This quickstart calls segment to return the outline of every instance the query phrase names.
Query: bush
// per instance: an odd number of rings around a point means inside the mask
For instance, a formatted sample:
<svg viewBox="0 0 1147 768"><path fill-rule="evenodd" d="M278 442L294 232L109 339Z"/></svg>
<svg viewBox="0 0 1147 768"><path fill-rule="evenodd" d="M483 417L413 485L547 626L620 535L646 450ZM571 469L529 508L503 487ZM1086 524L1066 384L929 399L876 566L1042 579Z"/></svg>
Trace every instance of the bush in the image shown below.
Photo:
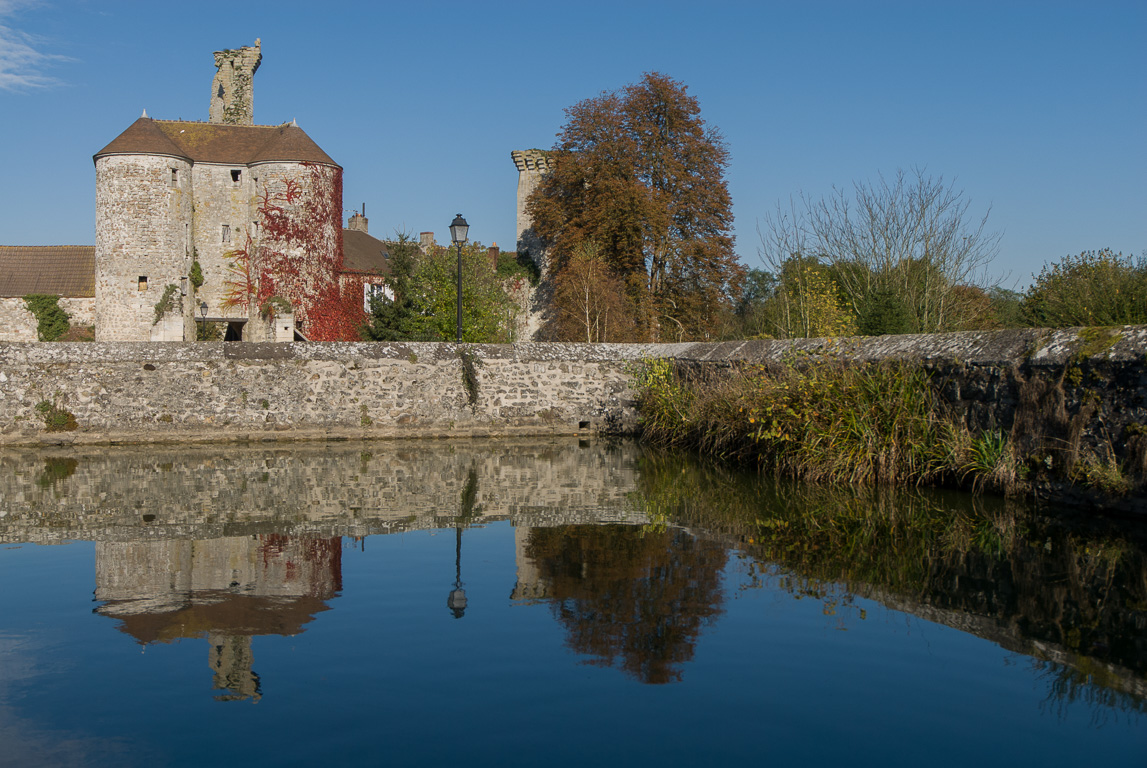
<svg viewBox="0 0 1147 768"><path fill-rule="evenodd" d="M955 472L957 457L952 448L954 424L937 401L927 372L918 366L894 363L854 366L831 363L805 362L767 370L761 366L748 366L708 380L686 380L666 360L649 361L638 379L642 434L653 441L697 448L720 456L756 463L784 475L814 481L868 484L934 482Z"/></svg>
<svg viewBox="0 0 1147 768"><path fill-rule="evenodd" d="M59 296L52 294L29 294L24 297L24 301L27 308L37 320L37 332L39 341L56 341L68 331L70 326L69 316L58 304Z"/></svg>
<svg viewBox="0 0 1147 768"><path fill-rule="evenodd" d="M1025 316L1032 325L1043 327L1130 325L1147 323L1147 260L1128 257L1105 249L1066 257L1060 261L1044 268L1024 297L1022 305Z"/></svg>

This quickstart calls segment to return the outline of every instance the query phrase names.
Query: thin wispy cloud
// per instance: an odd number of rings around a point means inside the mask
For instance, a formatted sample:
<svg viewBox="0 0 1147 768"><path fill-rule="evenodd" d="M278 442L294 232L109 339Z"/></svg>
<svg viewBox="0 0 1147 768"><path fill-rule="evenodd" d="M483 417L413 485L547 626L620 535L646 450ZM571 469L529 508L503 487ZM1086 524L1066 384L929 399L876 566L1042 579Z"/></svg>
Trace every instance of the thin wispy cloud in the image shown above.
<svg viewBox="0 0 1147 768"><path fill-rule="evenodd" d="M38 5L37 0L0 0L0 90L15 92L57 85L61 82L56 78L46 74L44 70L55 64L71 60L67 57L43 52L46 42L42 38L23 32L11 26L10 19L20 10Z"/></svg>

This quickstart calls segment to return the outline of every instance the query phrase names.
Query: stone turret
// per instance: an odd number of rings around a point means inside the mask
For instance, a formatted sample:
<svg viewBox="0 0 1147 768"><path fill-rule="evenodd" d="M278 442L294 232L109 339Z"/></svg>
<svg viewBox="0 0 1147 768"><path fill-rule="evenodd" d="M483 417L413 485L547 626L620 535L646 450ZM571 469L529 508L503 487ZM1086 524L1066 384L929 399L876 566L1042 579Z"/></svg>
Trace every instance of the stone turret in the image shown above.
<svg viewBox="0 0 1147 768"><path fill-rule="evenodd" d="M214 57L217 70L213 80L209 122L239 125L253 125L253 78L261 62L260 39L256 39L254 46L214 52Z"/></svg>
<svg viewBox="0 0 1147 768"><path fill-rule="evenodd" d="M532 229L533 222L526 209L527 200L537 187L543 177L549 170L548 152L538 149L512 151L511 156L519 172L517 192L517 210L516 229L517 249L518 253L527 253L544 274L545 270L543 245Z"/></svg>

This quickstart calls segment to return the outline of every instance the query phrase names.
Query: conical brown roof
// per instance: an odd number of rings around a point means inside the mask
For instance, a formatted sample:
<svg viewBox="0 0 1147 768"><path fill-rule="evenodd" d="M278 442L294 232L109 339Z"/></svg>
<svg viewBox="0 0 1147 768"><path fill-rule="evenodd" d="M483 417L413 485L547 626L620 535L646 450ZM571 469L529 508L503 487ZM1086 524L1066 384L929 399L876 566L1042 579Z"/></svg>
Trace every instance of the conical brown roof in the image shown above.
<svg viewBox="0 0 1147 768"><path fill-rule="evenodd" d="M145 117L140 117L130 126L110 143L96 154L93 159L104 155L123 154L150 154L171 156L191 160L190 156L172 141L155 120Z"/></svg>
<svg viewBox="0 0 1147 768"><path fill-rule="evenodd" d="M276 133L248 163L276 161L303 161L329 165L338 165L300 128L294 124L288 124L271 129Z"/></svg>
<svg viewBox="0 0 1147 768"><path fill-rule="evenodd" d="M116 154L154 154L180 157L196 162L249 165L254 163L274 161L309 162L339 167L298 125L288 124L277 126L253 126L184 121L163 121L141 118L93 157Z"/></svg>

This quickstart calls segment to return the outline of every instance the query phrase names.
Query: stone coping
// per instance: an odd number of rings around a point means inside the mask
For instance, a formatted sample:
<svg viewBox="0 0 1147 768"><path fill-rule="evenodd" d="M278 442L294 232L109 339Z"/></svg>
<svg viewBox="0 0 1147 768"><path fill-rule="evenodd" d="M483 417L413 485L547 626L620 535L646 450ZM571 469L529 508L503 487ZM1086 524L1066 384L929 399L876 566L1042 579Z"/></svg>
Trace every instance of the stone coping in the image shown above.
<svg viewBox="0 0 1147 768"><path fill-rule="evenodd" d="M456 358L462 348L483 359L519 362L539 361L622 362L653 358L669 358L700 362L784 362L797 354L817 359L832 358L870 362L881 360L917 360L928 363L947 362L988 365L1027 362L1034 365L1060 365L1074 358L1094 357L1117 361L1143 361L1147 352L1147 326L1125 326L1108 328L1030 329L822 339L666 343L660 344L602 344L526 342L511 344L458 344L446 342L296 342L290 343L162 342L44 343L30 342L0 342L0 364L46 364L72 362L195 362L290 360L390 360L435 362Z"/></svg>

